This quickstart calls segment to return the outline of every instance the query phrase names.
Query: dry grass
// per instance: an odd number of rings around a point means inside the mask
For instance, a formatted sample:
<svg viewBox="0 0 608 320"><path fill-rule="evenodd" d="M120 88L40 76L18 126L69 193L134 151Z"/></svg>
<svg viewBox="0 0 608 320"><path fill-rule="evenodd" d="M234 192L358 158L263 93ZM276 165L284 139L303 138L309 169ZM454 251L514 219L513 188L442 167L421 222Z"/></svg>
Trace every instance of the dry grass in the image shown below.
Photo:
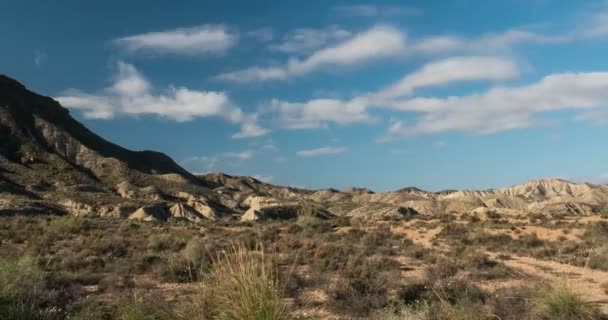
<svg viewBox="0 0 608 320"><path fill-rule="evenodd" d="M600 319L600 314L596 305L585 300L579 295L573 291L569 284L565 280L546 284L538 289L537 293L533 296L531 306L532 313L537 317L541 319L564 320L593 320Z"/></svg>
<svg viewBox="0 0 608 320"><path fill-rule="evenodd" d="M283 300L283 294L282 280L275 257L264 250L263 246L259 245L257 250L253 251L248 249L242 244L235 244L214 259L213 269L204 283L204 290L208 290L210 294L206 293L201 297L206 313L214 316L218 319L245 320L273 320L288 319L289 312L287 305Z"/></svg>

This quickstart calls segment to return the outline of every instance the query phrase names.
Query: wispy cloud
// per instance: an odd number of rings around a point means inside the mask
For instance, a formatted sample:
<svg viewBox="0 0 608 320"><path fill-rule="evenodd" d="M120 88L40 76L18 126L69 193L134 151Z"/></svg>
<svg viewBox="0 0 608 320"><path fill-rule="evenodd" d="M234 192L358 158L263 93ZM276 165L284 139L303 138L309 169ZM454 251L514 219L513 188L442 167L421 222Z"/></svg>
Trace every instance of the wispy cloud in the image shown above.
<svg viewBox="0 0 608 320"><path fill-rule="evenodd" d="M446 146L446 142L441 140L438 140L434 142L433 145L438 148L442 148L442 147Z"/></svg>
<svg viewBox="0 0 608 320"><path fill-rule="evenodd" d="M327 47L316 51L304 59L292 58L283 66L263 67L256 66L237 71L220 74L214 78L220 80L239 83L261 81L284 80L294 76L301 76L321 69L325 67L338 67L355 66L372 61L397 56L405 51L405 35L396 28L385 26L377 26L356 35L345 41L336 45Z"/></svg>
<svg viewBox="0 0 608 320"><path fill-rule="evenodd" d="M302 102L289 102L276 99L272 100L260 110L261 114L270 116L275 124L282 128L291 129L305 129L322 127L330 123L342 125L357 123L374 123L375 117L369 112L371 107L400 109L403 101L399 99L410 95L418 88L444 85L456 82L486 80L496 81L512 79L519 74L519 69L516 63L509 59L494 57L455 57L432 62L424 66L419 70L377 92L362 94L350 99L314 99Z"/></svg>
<svg viewBox="0 0 608 320"><path fill-rule="evenodd" d="M415 56L432 57L438 57L452 55L468 55L477 56L510 54L515 46L529 43L538 44L562 43L574 40L574 35L546 35L523 29L509 29L502 32L485 34L478 37L465 38L451 35L431 36L415 39L408 41L405 32L396 28L388 26L375 26L363 32L348 36L346 30L336 29L335 33L345 38L342 42L317 49L305 58L293 56L283 65L265 66L255 66L218 75L214 78L219 80L237 83L248 83L252 82L285 80L298 76L309 74L327 68L334 68L356 66L388 58L410 58ZM310 30L290 38L280 45L275 45L274 48L287 52L305 51L307 47L314 47L328 42L333 37L331 32L320 33L316 30Z"/></svg>
<svg viewBox="0 0 608 320"><path fill-rule="evenodd" d="M416 8L404 6L394 5L345 5L334 7L335 12L340 15L346 16L357 17L386 17L395 16L414 15L418 15L422 14L422 10Z"/></svg>
<svg viewBox="0 0 608 320"><path fill-rule="evenodd" d="M281 43L269 46L271 50L300 55L309 53L315 50L326 46L349 38L352 34L351 32L337 25L333 25L323 28L316 29L312 28L303 28L294 30L286 34L283 38Z"/></svg>
<svg viewBox="0 0 608 320"><path fill-rule="evenodd" d="M246 34L249 37L255 39L260 42L269 42L273 40L274 38L274 31L272 28L268 27L262 27L264 28L260 28L248 31Z"/></svg>
<svg viewBox="0 0 608 320"><path fill-rule="evenodd" d="M41 51L36 51L34 55L34 64L38 67L40 67L46 61L48 57L46 53Z"/></svg>
<svg viewBox="0 0 608 320"><path fill-rule="evenodd" d="M477 37L465 38L453 35L447 35L423 37L413 41L410 48L410 53L418 55L457 54L469 53L472 54L492 54L508 52L512 50L514 46L525 44L540 44L561 43L574 40L573 36L569 34L561 35L547 35L519 28L513 28L502 32L485 34Z"/></svg>
<svg viewBox="0 0 608 320"><path fill-rule="evenodd" d="M412 94L415 89L419 88L444 85L456 82L484 80L498 81L516 78L520 73L518 65L513 61L509 59L496 57L474 56L467 56L465 57L453 57L429 63L417 71L406 76L396 83L391 85L375 95L378 98L387 99L405 96Z"/></svg>
<svg viewBox="0 0 608 320"><path fill-rule="evenodd" d="M195 27L184 28L139 34L119 38L114 40L113 43L131 53L137 53L141 52L159 54L177 54L195 56L193 55L215 54L222 53L233 46L238 42L238 34L225 26L221 25L203 25Z"/></svg>
<svg viewBox="0 0 608 320"><path fill-rule="evenodd" d="M318 148L314 149L304 150L297 151L297 155L301 157L309 157L325 155L332 155L345 153L349 151L350 150L346 147L340 146L339 147L333 146L327 146Z"/></svg>
<svg viewBox="0 0 608 320"><path fill-rule="evenodd" d="M274 158L273 162L278 163L286 163L288 160L288 158L284 156L279 156L275 158Z"/></svg>
<svg viewBox="0 0 608 320"><path fill-rule="evenodd" d="M599 184L608 184L608 173L604 173L594 178L592 178L590 182L592 183Z"/></svg>
<svg viewBox="0 0 608 320"><path fill-rule="evenodd" d="M255 174L252 177L263 182L269 183L273 181L275 179L274 176L267 175Z"/></svg>
<svg viewBox="0 0 608 320"><path fill-rule="evenodd" d="M250 160L255 156L255 152L251 149L235 152L225 152L212 155L198 156L192 156L180 162L180 164L192 172L205 173L217 170L222 165L228 164L233 166L238 165L245 161Z"/></svg>
<svg viewBox="0 0 608 320"><path fill-rule="evenodd" d="M588 13L585 18L583 25L580 31L579 31L583 36L591 38L608 37L608 1L604 1L600 7L595 9L592 13Z"/></svg>
<svg viewBox="0 0 608 320"><path fill-rule="evenodd" d="M538 82L522 86L506 87L494 87L482 93L442 98L416 98L404 100L398 103L398 110L420 113L421 115L412 126L399 121L393 122L388 131L389 136L406 136L456 131L485 134L540 125L543 123L535 118L536 114L554 111L567 110L579 110L583 115L600 110L605 110L608 99L608 72L591 72L587 73L565 73L548 75Z"/></svg>

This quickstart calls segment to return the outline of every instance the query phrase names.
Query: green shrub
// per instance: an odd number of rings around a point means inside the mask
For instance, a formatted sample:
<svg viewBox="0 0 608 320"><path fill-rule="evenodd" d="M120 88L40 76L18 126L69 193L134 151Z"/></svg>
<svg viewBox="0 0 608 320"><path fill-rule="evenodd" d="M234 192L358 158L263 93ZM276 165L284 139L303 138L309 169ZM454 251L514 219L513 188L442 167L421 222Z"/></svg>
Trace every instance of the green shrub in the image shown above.
<svg viewBox="0 0 608 320"><path fill-rule="evenodd" d="M369 311L386 305L389 280L387 276L382 272L385 268L385 264L383 260L378 258L367 258L360 256L351 256L343 267L339 269L339 274L334 286L330 289L330 293L337 302L338 300L341 306L346 306L352 310L365 313Z"/></svg>

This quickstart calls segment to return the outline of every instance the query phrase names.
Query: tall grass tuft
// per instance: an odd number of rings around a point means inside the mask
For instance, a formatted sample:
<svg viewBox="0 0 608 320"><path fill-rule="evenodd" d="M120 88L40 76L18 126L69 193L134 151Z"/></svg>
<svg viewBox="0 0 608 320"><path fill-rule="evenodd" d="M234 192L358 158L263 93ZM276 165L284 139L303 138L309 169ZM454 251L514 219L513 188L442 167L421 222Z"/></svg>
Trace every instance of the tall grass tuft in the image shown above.
<svg viewBox="0 0 608 320"><path fill-rule="evenodd" d="M250 320L280 320L289 318L288 308L282 297L283 290L279 267L273 254L266 252L262 246L258 244L255 250L250 250L243 244L234 244L213 259L213 267L204 283L201 293L193 305L198 310L194 315L194 319ZM193 315L193 311L190 307L187 314Z"/></svg>
<svg viewBox="0 0 608 320"><path fill-rule="evenodd" d="M564 320L592 320L599 319L600 312L595 304L584 300L581 296L574 292L570 286L564 281L557 281L552 283L549 283L540 288L534 296L531 302L532 314L541 319Z"/></svg>
<svg viewBox="0 0 608 320"><path fill-rule="evenodd" d="M36 263L34 258L27 256L19 258L0 258L0 319L14 320L21 319L41 319L43 317L39 308L39 295L43 285L44 275Z"/></svg>

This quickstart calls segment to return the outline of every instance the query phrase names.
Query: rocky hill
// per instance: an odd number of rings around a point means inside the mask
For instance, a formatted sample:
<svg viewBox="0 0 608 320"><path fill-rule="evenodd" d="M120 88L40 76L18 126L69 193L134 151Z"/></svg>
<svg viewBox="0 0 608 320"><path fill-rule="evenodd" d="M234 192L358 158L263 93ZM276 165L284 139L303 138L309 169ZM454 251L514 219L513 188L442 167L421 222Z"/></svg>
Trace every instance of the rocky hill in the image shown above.
<svg viewBox="0 0 608 320"><path fill-rule="evenodd" d="M294 217L300 214L310 214L325 218L336 215L355 217L361 219L397 219L416 214L426 215L475 212L519 214L531 213L558 214L562 213L586 215L608 211L608 187L555 179L535 180L519 185L500 189L429 192L413 187L404 188L393 192L377 193L365 188L353 188L343 191L331 189L313 191L272 185L249 177L240 177L217 173L195 176L186 171L164 154L152 151L131 151L114 144L93 133L73 118L67 109L51 98L39 95L26 89L21 83L0 74L0 189L0 214L20 214L43 213L85 215L107 215L134 219L153 220L184 219L195 223L210 219L236 219L247 220Z"/></svg>

